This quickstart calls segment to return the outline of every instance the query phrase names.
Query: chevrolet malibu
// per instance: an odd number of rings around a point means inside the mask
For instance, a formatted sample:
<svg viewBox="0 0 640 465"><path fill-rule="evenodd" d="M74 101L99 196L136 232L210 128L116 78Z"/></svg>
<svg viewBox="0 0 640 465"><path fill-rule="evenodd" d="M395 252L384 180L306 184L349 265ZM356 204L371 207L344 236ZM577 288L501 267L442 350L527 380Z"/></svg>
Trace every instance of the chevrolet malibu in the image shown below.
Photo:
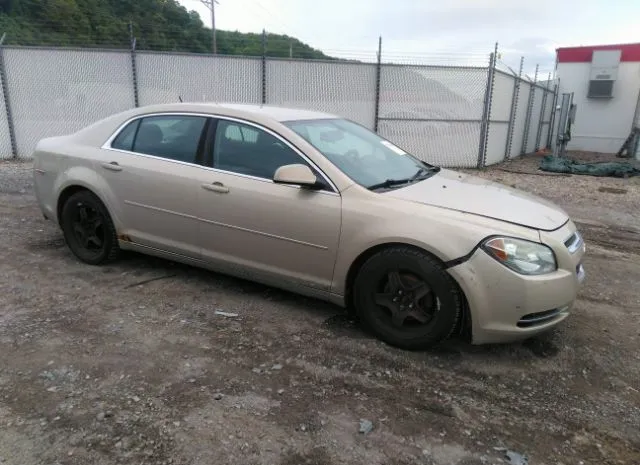
<svg viewBox="0 0 640 465"><path fill-rule="evenodd" d="M121 250L132 250L210 269L327 301L355 310L362 324L386 343L408 349L426 348L456 333L465 333L475 344L515 341L549 330L568 316L583 278L584 243L572 220L557 206L514 189L428 164L360 125L329 114L267 106L177 103L144 107L114 115L70 135L40 140L34 154L35 194L44 216L58 224L73 255L90 266L116 260Z"/></svg>

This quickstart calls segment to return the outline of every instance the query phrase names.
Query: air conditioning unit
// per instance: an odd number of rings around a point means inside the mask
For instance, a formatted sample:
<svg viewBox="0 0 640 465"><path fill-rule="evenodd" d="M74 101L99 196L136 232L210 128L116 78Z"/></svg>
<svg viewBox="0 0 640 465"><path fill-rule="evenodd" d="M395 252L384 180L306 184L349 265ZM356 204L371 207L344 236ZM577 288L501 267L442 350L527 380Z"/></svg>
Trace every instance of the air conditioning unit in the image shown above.
<svg viewBox="0 0 640 465"><path fill-rule="evenodd" d="M617 79L618 69L621 57L621 50L596 50L592 54L590 77L588 92L587 98L612 98L614 84Z"/></svg>

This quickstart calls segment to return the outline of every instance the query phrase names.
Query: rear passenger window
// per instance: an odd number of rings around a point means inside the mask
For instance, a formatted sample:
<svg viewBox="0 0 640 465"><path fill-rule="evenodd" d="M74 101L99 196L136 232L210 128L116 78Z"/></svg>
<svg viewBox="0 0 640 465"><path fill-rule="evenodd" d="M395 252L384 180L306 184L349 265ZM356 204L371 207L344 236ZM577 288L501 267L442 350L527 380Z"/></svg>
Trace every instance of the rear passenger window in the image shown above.
<svg viewBox="0 0 640 465"><path fill-rule="evenodd" d="M181 116L168 115L164 116L152 116L140 119L127 127L117 136L111 147L183 162L195 163L201 137L206 121L206 117L194 116Z"/></svg>
<svg viewBox="0 0 640 465"><path fill-rule="evenodd" d="M124 128L117 136L112 142L111 147L116 149L130 151L132 150L133 143L134 139L140 120L136 120Z"/></svg>

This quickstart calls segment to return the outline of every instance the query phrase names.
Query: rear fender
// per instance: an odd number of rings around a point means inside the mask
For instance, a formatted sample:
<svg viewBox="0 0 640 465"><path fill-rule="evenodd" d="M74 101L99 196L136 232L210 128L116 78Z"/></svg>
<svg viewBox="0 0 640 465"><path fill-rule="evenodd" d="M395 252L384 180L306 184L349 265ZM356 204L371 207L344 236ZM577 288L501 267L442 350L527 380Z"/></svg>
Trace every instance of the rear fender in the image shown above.
<svg viewBox="0 0 640 465"><path fill-rule="evenodd" d="M105 179L96 172L93 166L73 166L61 172L58 177L54 186L56 194L57 203L65 189L74 186L80 186L85 188L93 193L103 202L110 214L112 220L117 231L121 229L123 216L115 194ZM56 221L60 220L56 217Z"/></svg>

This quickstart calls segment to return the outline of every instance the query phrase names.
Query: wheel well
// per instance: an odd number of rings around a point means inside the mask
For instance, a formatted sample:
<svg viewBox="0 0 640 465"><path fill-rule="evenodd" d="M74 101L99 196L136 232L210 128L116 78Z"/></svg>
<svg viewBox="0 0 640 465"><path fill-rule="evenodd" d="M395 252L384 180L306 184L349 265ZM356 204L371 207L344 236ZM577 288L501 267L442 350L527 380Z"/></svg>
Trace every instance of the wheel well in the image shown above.
<svg viewBox="0 0 640 465"><path fill-rule="evenodd" d="M444 262L430 252L416 246L399 242L397 243L387 243L374 246L360 254L351 265L347 274L345 290L345 301L347 309L352 315L355 315L355 310L353 304L353 286L358 272L364 263L371 257L382 250L394 247L405 247L412 248L429 255L444 265ZM468 300L463 290L452 276L451 280L458 290L462 300L462 314L454 334L462 335L466 339L471 339L471 318Z"/></svg>
<svg viewBox="0 0 640 465"><path fill-rule="evenodd" d="M91 191L83 186L76 185L72 185L74 186L69 186L64 189L59 196L56 209L58 222L60 224L61 222L62 210L65 204L70 197L74 194L81 191Z"/></svg>

